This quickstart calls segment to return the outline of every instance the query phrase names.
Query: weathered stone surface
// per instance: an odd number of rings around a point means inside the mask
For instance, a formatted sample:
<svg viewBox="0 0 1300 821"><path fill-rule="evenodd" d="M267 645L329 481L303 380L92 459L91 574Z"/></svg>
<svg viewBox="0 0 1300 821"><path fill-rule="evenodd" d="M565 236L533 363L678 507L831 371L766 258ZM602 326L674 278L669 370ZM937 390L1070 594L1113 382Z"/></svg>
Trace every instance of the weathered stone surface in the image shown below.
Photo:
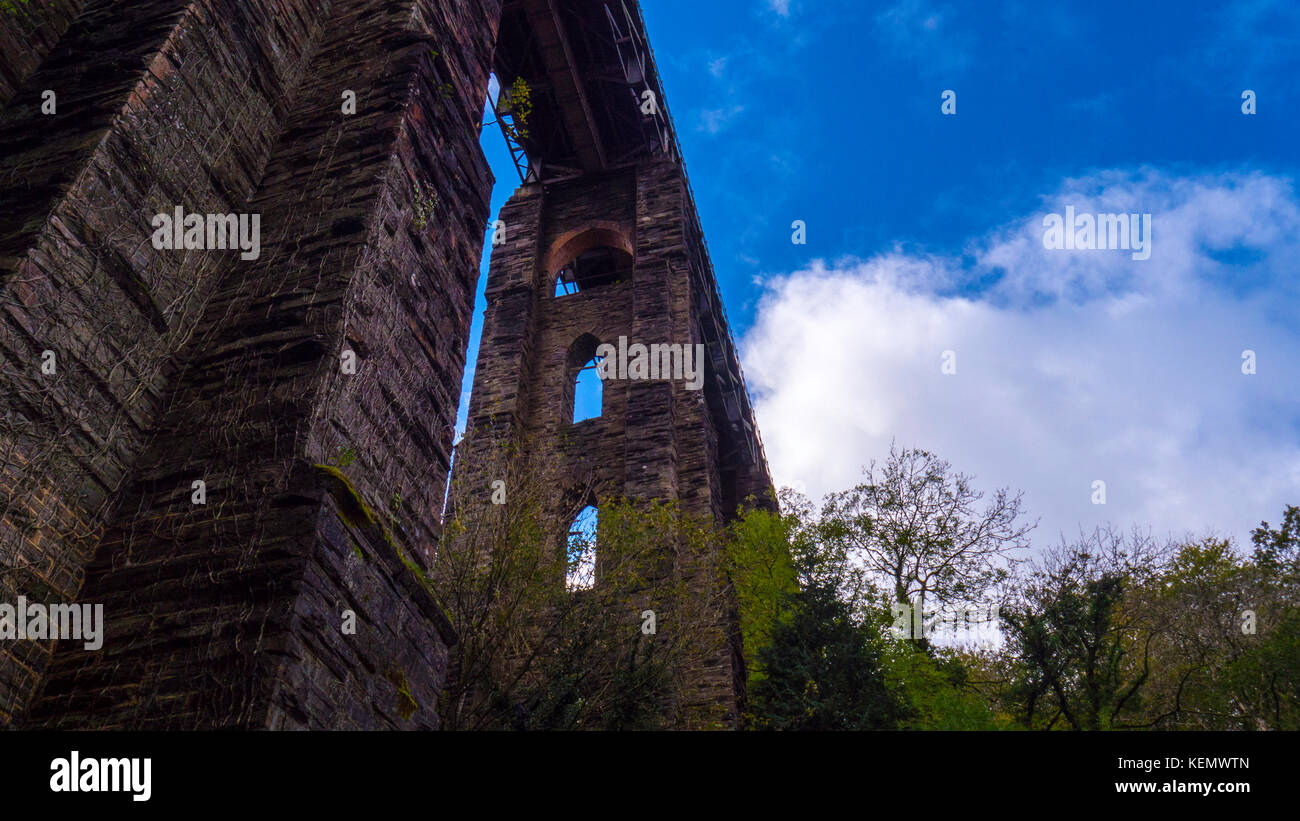
<svg viewBox="0 0 1300 821"><path fill-rule="evenodd" d="M13 0L5 7L0 7L0 111L4 107L27 78L43 60L85 4L85 0L47 0L43 2Z"/></svg>
<svg viewBox="0 0 1300 821"><path fill-rule="evenodd" d="M499 0L52 0L0 25L0 599L103 603L108 628L102 650L38 641L0 642L0 726L68 728L434 728L455 634L419 570L437 541L492 179L478 145L478 126L502 10ZM477 430L553 440L574 487L594 476L600 493L680 500L687 510L724 521L744 498L770 489L744 394L682 166L662 145L634 162L519 190L503 212L510 240L493 251L486 324L470 413ZM607 386L603 417L570 426L573 342L584 337L709 345L709 372L703 392L662 381ZM188 213L260 215L260 257L246 261L232 250L155 250L151 218L180 206ZM698 723L733 723L744 691L733 617L714 626L723 649L693 676ZM551 297L557 267L594 240L616 243L635 259L634 273L622 282L561 299ZM592 0L566 0L565 21L577 10L604 13ZM57 93L57 112L41 112L43 91ZM356 92L356 114L341 113L344 91Z"/></svg>
<svg viewBox="0 0 1300 821"><path fill-rule="evenodd" d="M0 118L4 215L0 220L0 347L6 382L0 480L1 556L0 601L28 592L104 604L109 628L103 651L30 642L0 648L0 722L21 717L39 679L43 688L24 725L52 727L434 727L451 633L430 594L416 583L417 563L436 537L491 182L476 131L496 22L496 3L362 0L90 4ZM154 251L149 218L177 205L189 212L261 214L261 257L247 262L231 251ZM302 476L328 461L337 461L368 505L401 515L390 545L345 529L327 497ZM57 116L42 120L20 101L79 59L93 66L67 81ZM58 376L40 374L41 350L59 352ZM339 356L346 349L359 353L357 374L342 374ZM358 635L339 633L343 609L357 613ZM417 201L437 198L426 225L416 226ZM356 91L356 115L341 114L342 91ZM194 480L206 482L206 505L190 503Z"/></svg>
<svg viewBox="0 0 1300 821"><path fill-rule="evenodd" d="M557 509L590 486L598 500L613 497L678 500L686 512L724 522L747 495L770 493L771 481L761 460L745 470L723 473L718 448L721 409L710 360L705 376L706 390L688 390L683 380L625 380L604 382L601 416L572 424L573 379L578 365L571 353L584 337L615 345L622 336L630 343L692 345L705 342L705 318L696 310L714 286L701 238L693 234L693 207L680 164L662 154L606 174L589 173L574 180L521 186L499 216L507 228L507 241L493 249L487 289L488 305L469 411L469 425L489 443L514 442L555 449L569 484L553 489ZM735 725L743 699L743 666L734 616L717 625L719 652L702 669L690 671L694 701L684 705L687 726ZM560 297L554 296L559 268L592 245L632 249L633 271L621 280ZM726 579L716 578L700 582L725 587Z"/></svg>
<svg viewBox="0 0 1300 821"><path fill-rule="evenodd" d="M12 585L0 583L6 598L47 585L53 598L74 599L108 504L144 446L151 420L157 417L175 360L216 280L217 257L205 254L157 253L149 245L151 215L181 202L194 211L241 212L261 172L284 110L287 87L300 75L320 21L273 27L263 21L275 10L258 3L227 3L218 12L173 1L135 4L91 3L0 117L0 357L6 378L0 460L7 464L0 505L22 518L29 486L48 483L50 497L80 523L76 527L43 531L39 520L18 528L12 515L0 518L0 542ZM257 88L248 77L229 78L227 65L240 60L265 67ZM0 719L17 711L30 693L13 691L0 695ZM39 90L59 89L58 113L40 114ZM16 647L39 670L50 647ZM266 32L262 38L233 36L233 29L211 24L216 17L237 30L250 25ZM57 356L57 374L43 374L39 368L45 349ZM225 97L232 105L218 108L209 101Z"/></svg>

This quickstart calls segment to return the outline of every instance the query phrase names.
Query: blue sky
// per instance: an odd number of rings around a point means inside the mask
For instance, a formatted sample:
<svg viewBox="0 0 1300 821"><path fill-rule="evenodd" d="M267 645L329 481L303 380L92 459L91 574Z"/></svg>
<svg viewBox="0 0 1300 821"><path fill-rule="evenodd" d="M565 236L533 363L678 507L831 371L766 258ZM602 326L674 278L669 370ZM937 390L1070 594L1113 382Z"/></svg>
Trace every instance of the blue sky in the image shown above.
<svg viewBox="0 0 1300 821"><path fill-rule="evenodd" d="M643 8L776 480L817 495L857 482L861 466L886 455L891 440L936 451L985 485L1023 488L1042 543L1104 521L1177 535L1213 530L1240 538L1262 518L1276 520L1284 503L1300 503L1300 83L1300 6L1291 0L1220 3L969 3L766 0L644 0ZM1153 214L1153 257L1138 262L1122 251L1049 251L1041 244L1043 214L1079 211ZM494 213L518 182L498 132L485 128L483 144L497 176ZM467 397L483 307L481 282L466 385ZM807 245L791 243L792 221L807 223ZM944 89L956 91L956 115L939 111ZM944 351L956 352L957 374L939 373ZM1257 114L1240 111L1245 88L1256 93ZM1257 373L1240 372L1244 350L1256 352ZM1106 481L1106 505L1094 504L1093 481Z"/></svg>

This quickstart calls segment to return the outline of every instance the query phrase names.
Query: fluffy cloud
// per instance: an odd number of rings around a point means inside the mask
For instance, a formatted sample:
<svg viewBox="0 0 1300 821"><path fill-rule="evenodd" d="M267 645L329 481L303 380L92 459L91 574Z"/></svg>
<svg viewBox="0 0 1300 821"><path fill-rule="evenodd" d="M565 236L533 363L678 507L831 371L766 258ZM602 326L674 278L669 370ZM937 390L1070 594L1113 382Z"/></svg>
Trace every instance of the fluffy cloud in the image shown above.
<svg viewBox="0 0 1300 821"><path fill-rule="evenodd" d="M988 490L1003 485L1024 489L1040 545L1104 522L1150 526L1158 535L1213 531L1241 538L1264 517L1273 522L1285 503L1300 503L1300 242L1300 207L1290 181L1263 175L1180 177L1147 170L1068 180L1036 212L972 241L960 259L894 252L866 260L818 261L801 271L768 280L756 321L742 341L744 365L777 484L801 485L814 497L858 482L864 464L884 458L892 441L935 451ZM1067 205L1080 212L1152 213L1155 240L1150 260L1136 261L1125 251L1051 251L1042 246L1042 217ZM1093 480L1106 481L1106 505L1092 504ZM1242 374L1242 351L1256 353L1258 373ZM940 373L945 350L956 353L956 375Z"/></svg>
<svg viewBox="0 0 1300 821"><path fill-rule="evenodd" d="M926 0L901 0L882 11L875 17L874 32L880 44L893 56L919 62L927 73L960 70L969 64L971 40L968 30L953 25L954 12L948 5L937 5Z"/></svg>
<svg viewBox="0 0 1300 821"><path fill-rule="evenodd" d="M744 107L740 105L736 105L725 108L701 111L701 120L698 130L714 135L720 133L727 125L744 111Z"/></svg>

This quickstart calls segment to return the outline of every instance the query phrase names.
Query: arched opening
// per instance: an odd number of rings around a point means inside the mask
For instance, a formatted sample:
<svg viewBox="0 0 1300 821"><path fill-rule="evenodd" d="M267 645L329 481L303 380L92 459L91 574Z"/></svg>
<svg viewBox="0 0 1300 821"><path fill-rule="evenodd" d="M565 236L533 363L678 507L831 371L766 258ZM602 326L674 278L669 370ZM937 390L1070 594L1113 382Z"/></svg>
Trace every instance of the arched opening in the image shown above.
<svg viewBox="0 0 1300 821"><path fill-rule="evenodd" d="M593 504L589 504L578 513L570 526L566 544L566 589L570 591L592 589L596 580L596 560L598 517L598 508Z"/></svg>
<svg viewBox="0 0 1300 821"><path fill-rule="evenodd" d="M555 297L560 297L630 278L634 262L634 247L627 230L616 222L598 220L583 228L566 232L557 238L548 252L545 261L545 269L553 278Z"/></svg>
<svg viewBox="0 0 1300 821"><path fill-rule="evenodd" d="M601 416L603 411L603 384L597 371L601 358L594 357L578 369L574 383L574 397L572 422L576 423Z"/></svg>
<svg viewBox="0 0 1300 821"><path fill-rule="evenodd" d="M567 359L567 372L566 414L572 424L603 416L603 383L599 374L599 367L603 357L597 356L596 351L600 343L591 334L585 334L571 346Z"/></svg>
<svg viewBox="0 0 1300 821"><path fill-rule="evenodd" d="M564 264L557 273L554 296L561 297L589 290L630 278L633 264L632 255L616 248L606 247L598 247L587 251Z"/></svg>

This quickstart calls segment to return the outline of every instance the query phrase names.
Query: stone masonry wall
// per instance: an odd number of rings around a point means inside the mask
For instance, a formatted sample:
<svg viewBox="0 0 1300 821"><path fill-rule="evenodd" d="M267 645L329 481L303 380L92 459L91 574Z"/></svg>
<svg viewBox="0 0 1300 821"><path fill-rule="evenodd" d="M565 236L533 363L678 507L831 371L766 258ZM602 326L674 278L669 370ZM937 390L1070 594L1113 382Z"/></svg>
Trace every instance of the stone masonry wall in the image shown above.
<svg viewBox="0 0 1300 821"><path fill-rule="evenodd" d="M107 623L102 650L86 651L79 642L0 640L0 726L62 729L436 729L455 632L423 570L437 542L492 181L477 138L503 0L19 0L0 4L0 541L0 602L102 603ZM736 499L769 483L763 469L739 476L720 467L719 394L664 381L607 382L601 417L570 425L571 348L579 338L690 345L704 341L701 289L713 287L683 170L676 160L653 156L621 169L518 190L501 213L508 239L493 249L485 325L470 409L470 425L493 440L543 442L566 471L556 502L593 482L597 496L678 500L687 512L725 522ZM684 726L734 726L744 697L735 612L704 628L718 649L690 678ZM192 214L258 214L261 255L242 260L238 250L155 250L151 218L179 207ZM555 269L592 228L634 254L636 270L622 282L554 298ZM709 577L695 583L726 596L726 579ZM355 94L356 112L344 113L345 92Z"/></svg>
<svg viewBox="0 0 1300 821"><path fill-rule="evenodd" d="M150 423L158 416L176 353L184 346L216 281L219 255L155 252L150 245L150 216L183 203L190 211L240 212L259 179L285 114L289 88L297 84L323 20L323 4L301 4L289 15L281 3L229 2L198 4L157 0L128 4L92 1L0 116L0 359L6 390L0 397L0 541L0 598L63 601L75 599L108 503L144 447ZM48 643L24 642L0 650L0 723L15 714L28 699L52 648ZM40 90L58 93L56 114L41 113ZM53 354L54 373L41 372L45 350ZM230 71L240 65L256 66L258 74Z"/></svg>
<svg viewBox="0 0 1300 821"><path fill-rule="evenodd" d="M0 111L33 70L39 65L81 10L86 0L47 0L41 3L30 0L8 0L0 6Z"/></svg>
<svg viewBox="0 0 1300 821"><path fill-rule="evenodd" d="M77 83L64 84L102 114L40 122L22 102L50 82L37 69L0 120L0 144L19 144L0 168L45 198L0 224L1 340L6 382L30 386L5 397L8 431L0 458L3 566L22 567L0 600L28 589L50 600L103 602L109 627L101 652L61 643L24 725L48 727L433 727L453 632L421 578L418 562L435 539L491 179L476 142L499 6L491 1L194 2L90 3L44 65L73 65L65 50L88 60L125 37L107 11L158 16L137 21L130 60L108 48L103 90L90 95ZM261 214L261 257L250 262L229 251L156 252L149 243L149 216L181 204L190 212ZM0 650L0 721L20 717L48 657L50 642L21 642ZM39 352L51 346L67 352L59 382L40 382ZM40 151L21 136L35 124L56 129L45 141L67 149ZM343 90L356 91L356 114L340 113ZM356 374L341 372L340 353L358 353ZM340 632L345 609L356 616L356 635ZM206 504L193 504L193 481L205 482ZM68 311L80 301L94 302L100 310Z"/></svg>
<svg viewBox="0 0 1300 821"><path fill-rule="evenodd" d="M660 157L605 175L590 174L573 181L521 187L501 212L509 239L493 250L488 287L488 304L469 413L470 427L494 441L526 439L531 447L554 448L566 472L568 486L554 489L558 508L578 489L593 485L597 499L619 497L681 501L684 511L723 522L715 436L704 392L687 390L679 381L605 381L601 416L572 424L567 399L573 374L568 352L584 334L614 345L622 335L632 342L693 344L702 340L692 308L694 298L687 239L688 201L683 174L675 162ZM716 628L718 652L701 669L689 671L692 692L685 707L685 726L734 726L744 690L734 614ZM635 252L635 269L630 279L558 297L553 296L556 266L566 263L552 252L592 227L626 242ZM700 584L726 586L726 579L703 579ZM671 614L667 614L660 629L671 629Z"/></svg>

